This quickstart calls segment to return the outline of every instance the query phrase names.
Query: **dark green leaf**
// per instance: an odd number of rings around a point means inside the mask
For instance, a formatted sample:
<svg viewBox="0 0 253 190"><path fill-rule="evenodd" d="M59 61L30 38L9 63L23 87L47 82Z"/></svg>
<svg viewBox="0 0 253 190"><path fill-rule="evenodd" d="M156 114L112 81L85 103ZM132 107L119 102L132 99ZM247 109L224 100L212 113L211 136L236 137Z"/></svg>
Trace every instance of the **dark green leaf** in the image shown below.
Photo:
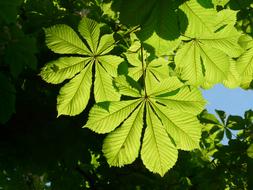
<svg viewBox="0 0 253 190"><path fill-rule="evenodd" d="M240 130L245 128L245 122L243 118L239 116L234 116L230 115L227 120L227 124L226 125L229 129L236 130Z"/></svg>
<svg viewBox="0 0 253 190"><path fill-rule="evenodd" d="M205 110L200 114L199 119L202 123L219 124L220 124L220 123L216 117L212 114L208 113L207 110Z"/></svg>
<svg viewBox="0 0 253 190"><path fill-rule="evenodd" d="M218 115L223 124L225 124L226 114L224 111L220 110L215 110L215 111Z"/></svg>

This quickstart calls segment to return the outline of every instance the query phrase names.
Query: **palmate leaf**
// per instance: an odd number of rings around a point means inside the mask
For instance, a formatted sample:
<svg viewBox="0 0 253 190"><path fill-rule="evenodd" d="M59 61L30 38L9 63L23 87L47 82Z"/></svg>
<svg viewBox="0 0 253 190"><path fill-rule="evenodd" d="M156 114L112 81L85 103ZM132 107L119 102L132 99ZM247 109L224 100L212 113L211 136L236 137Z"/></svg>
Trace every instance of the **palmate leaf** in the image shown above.
<svg viewBox="0 0 253 190"><path fill-rule="evenodd" d="M169 68L168 64L169 64L168 60L165 59L161 57L153 59L150 63L146 59L149 55L144 49L143 52L145 59L142 64L141 55L141 49L140 49L135 53L130 52L125 54L127 59L129 62L133 67L129 67L128 70L128 75L134 79L135 80L139 80L143 74L143 67L144 65L144 70L146 70L148 75L149 73L153 75L157 78L158 82L159 81L168 77L169 75Z"/></svg>
<svg viewBox="0 0 253 190"><path fill-rule="evenodd" d="M177 159L178 149L187 150L191 150L200 146L198 145L201 133L201 128L196 116L203 110L205 103L198 89L186 87L175 77L171 77L162 81L157 83L159 87L152 89L139 91L135 83L125 76L121 76L115 79L116 86L122 94L136 98L133 100L124 100L117 102L114 101L110 102L98 103L91 109L87 123L84 127L86 127L98 133L109 133L104 142L103 147L103 151L108 163L112 166L121 166L132 163L137 157L141 145L141 158L144 164L149 170L162 176L174 165ZM144 125L146 127L143 139L142 146L140 141L142 132ZM143 121L144 113L146 113L146 126ZM148 75L146 75L146 81L150 80Z"/></svg>
<svg viewBox="0 0 253 190"><path fill-rule="evenodd" d="M113 86L113 77L117 77L117 70L118 66L123 60L122 58L112 55L106 55L114 48L114 44L113 34L106 34L100 38L100 28L98 23L91 19L84 17L80 22L78 29L82 37L86 40L88 47L86 46L72 28L66 25L58 25L45 29L46 37L46 43L49 48L56 53L64 54L68 54L68 56L62 57L54 61L48 63L41 69L40 76L46 81L53 84L57 84L61 83L67 79L72 79L62 87L57 99L57 104L58 116L63 115L76 115L80 113L85 109L90 97L90 90L92 83L92 68L95 64L95 76L94 93L95 101L97 102L114 100L115 101L119 100L120 95ZM78 55L82 55L82 57L78 57Z"/></svg>
<svg viewBox="0 0 253 190"><path fill-rule="evenodd" d="M197 86L201 85L206 87L206 84L216 84L225 80L229 83L227 80L232 78L228 76L231 72L230 59L229 57L237 58L242 54L243 50L238 43L241 34L235 29L236 17L237 12L230 10L223 10L218 12L214 9L208 9L204 8L195 0L191 0L186 2L180 7L188 17L189 25L184 35L186 36L185 40L187 40L178 51L175 58L176 68L182 79L187 81L187 84Z"/></svg>

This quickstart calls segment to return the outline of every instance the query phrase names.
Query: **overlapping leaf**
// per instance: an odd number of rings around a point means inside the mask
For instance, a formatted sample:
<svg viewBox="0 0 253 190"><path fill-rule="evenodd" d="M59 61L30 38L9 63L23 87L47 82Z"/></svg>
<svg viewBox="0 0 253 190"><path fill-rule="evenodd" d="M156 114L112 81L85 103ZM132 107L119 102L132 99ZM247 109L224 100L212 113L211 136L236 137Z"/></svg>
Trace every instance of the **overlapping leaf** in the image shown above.
<svg viewBox="0 0 253 190"><path fill-rule="evenodd" d="M168 64L169 64L168 60L165 59L161 57L153 59L153 60L149 62L148 57L149 59L149 53L142 48L140 44L136 47L136 52L134 52L128 51L125 55L127 59L131 66L128 69L128 75L132 77L135 80L139 80L142 75L144 70L147 71L147 74L151 74L155 76L157 79L159 81L168 77L169 75L169 68ZM128 48L131 49L132 47Z"/></svg>
<svg viewBox="0 0 253 190"><path fill-rule="evenodd" d="M186 27L186 17L178 7L182 1L167 0L168 1L160 0L148 0L150 1L141 0L137 1L133 0L123 0L119 2L114 4L119 6L113 6L116 12L120 10L120 21L127 25L135 26L139 26L142 28L138 33L138 35L143 42L149 47L154 50L154 53L158 56L167 55L172 53L177 47L180 41L178 38L180 35L179 19L179 15L181 15L180 19L181 21L181 28L183 31Z"/></svg>
<svg viewBox="0 0 253 190"><path fill-rule="evenodd" d="M119 100L120 96L115 89L112 82L113 78L117 76L117 70L118 66L122 61L123 59L117 56L107 55L114 47L114 43L113 34L106 34L100 38L100 27L95 21L88 18L83 18L78 27L79 32L86 41L89 46L86 46L72 28L66 25L58 25L45 29L46 37L46 43L49 48L56 53L63 54L69 54L69 57L62 57L45 65L40 74L44 80L50 83L57 84L61 83L67 79L72 79L60 89L60 93L57 99L57 105L58 115L76 115L80 113L85 109L90 97L90 91L92 84L92 68L95 64L95 75L94 94L96 102L115 100ZM72 56L77 54L83 56Z"/></svg>
<svg viewBox="0 0 253 190"><path fill-rule="evenodd" d="M227 80L234 79L228 76L229 75L234 66L230 66L230 57L236 58L242 54L243 50L238 43L238 41L241 35L234 27L236 20L236 12L231 10L223 10L217 13L215 9L208 9L204 8L195 0L191 0L184 3L180 8L187 15L189 24L183 38L185 41L177 53L175 58L176 68L180 74L182 79L187 81L187 83L196 86L203 85L207 82L210 84L216 84L225 80L229 83Z"/></svg>
<svg viewBox="0 0 253 190"><path fill-rule="evenodd" d="M123 100L119 102L110 102L98 103L91 109L86 127L98 133L109 133L104 142L103 147L103 151L108 162L112 166L121 166L132 163L138 156L141 142L141 136L144 125L146 128L143 139L141 153L141 157L145 166L152 172L158 173L162 176L174 165L177 159L177 149L190 150L198 147L201 132L201 128L196 116L203 109L205 102L197 89L190 89L186 87L175 77L171 77L156 83L160 86L140 91L133 81L129 80L127 76L120 76L114 81L120 93L133 97L135 100ZM146 126L143 120L144 113L146 113ZM149 75L146 75L146 81L154 79L148 79Z"/></svg>
<svg viewBox="0 0 253 190"><path fill-rule="evenodd" d="M241 81L241 85L243 88L247 88L249 87L251 82L253 78L253 42L252 38L249 38L249 39L245 45L245 47L246 51L241 55L237 61L236 66L236 68L238 72L242 79Z"/></svg>

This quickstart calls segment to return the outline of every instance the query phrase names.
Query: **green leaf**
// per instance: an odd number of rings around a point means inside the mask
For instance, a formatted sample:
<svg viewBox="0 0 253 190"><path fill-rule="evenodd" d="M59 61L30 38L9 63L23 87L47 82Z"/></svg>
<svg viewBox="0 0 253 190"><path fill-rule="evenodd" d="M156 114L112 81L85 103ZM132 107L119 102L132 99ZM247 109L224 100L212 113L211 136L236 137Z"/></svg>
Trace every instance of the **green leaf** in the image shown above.
<svg viewBox="0 0 253 190"><path fill-rule="evenodd" d="M126 119L122 125L114 131L109 134L105 139L103 145L103 152L110 166L118 166L120 167L126 164L130 164L131 163L138 157L140 146L141 136L143 125L143 115L144 107L143 102L142 104L138 106L138 108L132 113L130 117Z"/></svg>
<svg viewBox="0 0 253 190"><path fill-rule="evenodd" d="M146 168L155 173L159 173L162 176L171 168L173 167L177 159L178 154L177 150L175 146L167 134L165 128L152 110L149 104L147 105L146 114L146 119L147 125L144 136L143 141L142 149L141 150L141 157Z"/></svg>
<svg viewBox="0 0 253 190"><path fill-rule="evenodd" d="M60 24L62 25L56 25L49 28L43 29L45 30L46 38L46 43L47 45L53 52L61 54L75 54L86 55L90 55L91 53L89 50L75 32L72 28L66 25Z"/></svg>
<svg viewBox="0 0 253 190"><path fill-rule="evenodd" d="M97 50L97 54L102 55L109 53L114 47L115 42L113 36L113 34L106 34L102 36L100 40L99 45Z"/></svg>
<svg viewBox="0 0 253 190"><path fill-rule="evenodd" d="M144 40L151 36L154 32L160 37L167 40L172 39L179 37L179 33L177 12L175 10L178 6L179 3L171 0L164 1L162 0L149 0L151 1L139 0L138 2L133 0L122 0L120 3L120 8L116 11L120 11L120 21L124 24L134 26L140 25L142 28L139 35ZM138 15L135 14L138 13Z"/></svg>
<svg viewBox="0 0 253 190"><path fill-rule="evenodd" d="M129 77L123 75L118 77L114 80L115 82L115 84L120 93L127 96L136 97L141 97L140 88L138 83L133 80Z"/></svg>
<svg viewBox="0 0 253 190"><path fill-rule="evenodd" d="M78 28L78 29L80 33L87 42L91 50L94 54L96 53L99 40L100 30L100 28L97 22L93 20L86 17L84 17L80 22Z"/></svg>
<svg viewBox="0 0 253 190"><path fill-rule="evenodd" d="M81 71L78 75L69 82L62 87L59 94L57 98L57 104L58 116L63 115L68 115L72 116L80 114L85 108L89 100L90 96L90 91L92 83L92 64L89 64L86 68Z"/></svg>
<svg viewBox="0 0 253 190"><path fill-rule="evenodd" d="M226 114L224 111L215 109L215 111L219 117L223 124L225 124Z"/></svg>
<svg viewBox="0 0 253 190"><path fill-rule="evenodd" d="M236 66L236 61L235 61L231 59L230 60L230 65L229 72L227 77L223 82L224 86L228 88L235 88L240 86L241 82L241 77L238 72Z"/></svg>
<svg viewBox="0 0 253 190"><path fill-rule="evenodd" d="M14 86L6 76L0 72L0 110L0 123L3 124L7 122L15 111L15 98L16 100L15 92L15 88Z"/></svg>
<svg viewBox="0 0 253 190"><path fill-rule="evenodd" d="M184 4L180 6L180 8L187 16L188 20L188 24L186 32L185 31L186 36L190 37L197 38L205 33L213 33L213 27L215 24L216 19L217 15L215 10L213 9L208 9L201 6L197 1L198 0L191 0L184 3Z"/></svg>
<svg viewBox="0 0 253 190"><path fill-rule="evenodd" d="M119 65L119 64L123 62L123 59L121 57L113 55L102 55L104 56L99 56L97 59L98 61L103 67L106 71L108 73L112 76L115 77L117 76L117 69Z"/></svg>
<svg viewBox="0 0 253 190"><path fill-rule="evenodd" d="M85 39L90 47L91 51L84 44L73 30L73 29L65 25L57 25L47 29L45 29L46 35L46 42L49 48L51 48L54 52L74 55L70 57L63 57L49 63L43 67L40 76L46 81L50 83L57 84L62 82L67 79L73 79L62 88L68 91L72 88L75 90L69 93L73 95L74 100L64 92L58 99L61 103L58 107L59 114L72 115L77 115L84 109L88 102L91 82L92 80L90 74L83 74L86 73L85 68L92 68L93 62L95 65L95 71L94 94L95 100L96 102L111 101L116 101L120 99L120 95L116 90L113 84L113 78L118 76L118 65L123 62L123 58L113 55L104 55L112 50L114 43L113 34L106 35L102 36L99 43L100 31L100 26L94 21L87 18L83 18L80 23L78 28L80 33ZM79 89L75 84L86 84L85 91ZM83 99L79 106L75 105L75 102L79 102L82 97ZM86 55L78 58L76 54ZM81 81L81 75L85 75Z"/></svg>
<svg viewBox="0 0 253 190"><path fill-rule="evenodd" d="M153 98L157 101L163 104L164 104L170 109L177 111L185 112L194 114L198 114L203 110L206 103L206 102L203 98L199 89L195 88L188 89L190 88L186 86L186 87L181 88L175 95L172 95L168 94L168 96L161 96L151 97Z"/></svg>
<svg viewBox="0 0 253 190"><path fill-rule="evenodd" d="M151 72L156 78L156 79L160 81L169 77L169 69L168 62L169 64L168 60L165 59L161 57L159 58L157 58L153 60L149 63L145 63L147 64L147 72Z"/></svg>
<svg viewBox="0 0 253 190"><path fill-rule="evenodd" d="M249 50L247 49L253 48L253 38L251 36L247 35L243 34L245 35L243 35L240 37L238 42L240 45L244 50Z"/></svg>
<svg viewBox="0 0 253 190"><path fill-rule="evenodd" d="M178 71L179 72L182 79L187 81L187 83L197 86L203 83L204 79L204 74L202 66L202 64L200 56L200 49L197 45L195 41L191 41L190 43L186 43L182 48L180 48L176 54L175 59L176 66Z"/></svg>
<svg viewBox="0 0 253 190"><path fill-rule="evenodd" d="M236 130L241 130L245 128L245 123L244 119L240 116L236 116L230 115L227 120L227 126L229 129Z"/></svg>
<svg viewBox="0 0 253 190"><path fill-rule="evenodd" d="M187 150L192 150L196 148L199 148L199 142L201 135L201 127L199 122L195 115L193 115L189 113L185 113L168 109L164 106L157 104L152 104L152 106L165 127L166 127L166 130L170 137L174 140L176 145L178 149Z"/></svg>
<svg viewBox="0 0 253 190"><path fill-rule="evenodd" d="M212 48L207 45L203 45L202 41L195 40L190 42L181 48L177 54L175 59L176 67L180 72L182 80L187 80L187 84L191 84L192 85L197 86L204 83L204 79L212 83L216 83L221 82L227 77L229 70L229 59L227 55L218 49Z"/></svg>
<svg viewBox="0 0 253 190"><path fill-rule="evenodd" d="M213 4L216 6L221 5L219 6L224 6L231 0L212 0Z"/></svg>
<svg viewBox="0 0 253 190"><path fill-rule="evenodd" d="M111 101L116 101L120 99L120 95L116 90L113 85L113 80L112 78L105 70L101 65L97 63L96 66L96 70L94 88L94 94L96 102Z"/></svg>
<svg viewBox="0 0 253 190"><path fill-rule="evenodd" d="M200 116L199 118L202 123L204 123L208 124L208 123L212 124L216 124L220 125L220 121L215 117L215 115L208 113L205 109L200 115Z"/></svg>
<svg viewBox="0 0 253 190"><path fill-rule="evenodd" d="M73 77L79 72L90 62L90 58L74 57L62 57L54 61L52 61L46 64L42 69L40 73L40 75L43 79L44 80L49 83L56 84L62 83L64 80L69 79Z"/></svg>
<svg viewBox="0 0 253 190"><path fill-rule="evenodd" d="M184 84L180 82L177 77L170 77L168 78L163 80L159 83L152 89L149 92L148 90L148 95L151 96L156 96L161 97L166 96L167 93L174 91L182 87L183 85Z"/></svg>
<svg viewBox="0 0 253 190"><path fill-rule="evenodd" d="M225 25L224 29L223 27L219 32L214 32L213 34L209 34L203 37L200 37L201 42L206 45L217 49L223 52L231 57L233 57L235 58L240 56L243 52L243 50L238 43L238 41L241 35L234 27L235 26ZM224 21L221 21L221 23L224 23Z"/></svg>
<svg viewBox="0 0 253 190"><path fill-rule="evenodd" d="M237 61L236 67L237 65L237 70L242 79L241 84L242 85L247 88L248 87L249 87L251 80L252 82L253 74L253 47L241 55Z"/></svg>
<svg viewBox="0 0 253 190"><path fill-rule="evenodd" d="M147 47L148 50L148 46L151 51L155 51L155 55L160 56L169 55L173 54L173 51L176 50L180 43L181 42L179 38L174 40L167 40L160 37L155 33L153 33L152 36L151 36L146 40L144 42Z"/></svg>
<svg viewBox="0 0 253 190"><path fill-rule="evenodd" d="M104 105L107 104L106 102L104 103L96 104L91 110L89 114L89 118L85 126L84 127L88 128L98 133L107 133L112 131L130 115L140 103L139 99L135 100L134 100L115 102L108 102L108 104L108 108L103 108Z"/></svg>
<svg viewBox="0 0 253 190"><path fill-rule="evenodd" d="M227 55L220 51L216 49L206 46L201 46L200 44L200 46L201 52L200 50L201 55L205 68L205 76L206 80L212 82L212 83L216 83L221 82L227 77L229 69L229 59Z"/></svg>
<svg viewBox="0 0 253 190"><path fill-rule="evenodd" d="M231 140L232 138L232 133L229 129L225 129L225 132L227 139Z"/></svg>

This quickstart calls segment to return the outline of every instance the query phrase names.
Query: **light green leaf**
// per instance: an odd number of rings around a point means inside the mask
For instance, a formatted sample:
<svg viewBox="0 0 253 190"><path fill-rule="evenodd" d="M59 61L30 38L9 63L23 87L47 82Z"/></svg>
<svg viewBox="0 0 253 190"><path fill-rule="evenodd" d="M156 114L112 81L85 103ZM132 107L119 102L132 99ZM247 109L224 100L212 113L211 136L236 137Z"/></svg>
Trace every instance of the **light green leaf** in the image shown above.
<svg viewBox="0 0 253 190"><path fill-rule="evenodd" d="M247 50L251 48L253 48L253 38L251 36L247 35L242 35L239 39L238 43L239 43L241 47L245 50Z"/></svg>
<svg viewBox="0 0 253 190"><path fill-rule="evenodd" d="M108 133L112 131L122 123L135 109L140 103L142 101L139 99L135 100L132 100L116 102L104 102L94 105L89 114L89 118L85 126L84 127L88 128L98 133Z"/></svg>
<svg viewBox="0 0 253 190"><path fill-rule="evenodd" d="M140 91L140 89L138 89L137 85L139 85L139 84L129 77L122 75L114 79L115 83L115 84L120 93L127 96L135 97L139 97L141 96Z"/></svg>
<svg viewBox="0 0 253 190"><path fill-rule="evenodd" d="M72 28L66 25L60 24L62 25L56 25L49 28L44 29L45 31L46 39L46 43L47 45L53 52L63 54L73 54L90 55L91 53L89 50L75 32Z"/></svg>
<svg viewBox="0 0 253 190"><path fill-rule="evenodd" d="M144 107L143 102L131 115L128 119L126 119L122 125L114 131L109 134L105 139L103 145L103 152L110 166L118 166L120 167L126 164L129 164L133 162L138 156L140 145L141 136L143 125L143 115Z"/></svg>
<svg viewBox="0 0 253 190"><path fill-rule="evenodd" d="M203 110L206 103L206 102L203 98L199 89L192 87L190 88L187 86L183 87L175 94L171 94L173 95L168 94L168 96L160 96L152 97L154 96L150 97L153 98L157 101L163 104L164 104L170 109L177 111L185 112L194 114L198 114Z"/></svg>
<svg viewBox="0 0 253 190"><path fill-rule="evenodd" d="M153 60L149 63L148 62L147 68L147 72L150 72L160 81L164 79L168 78L169 74L169 69L168 62L169 64L168 60L165 59L161 57L158 58Z"/></svg>
<svg viewBox="0 0 253 190"><path fill-rule="evenodd" d="M212 0L213 4L216 6L221 5L219 6L224 6L231 0Z"/></svg>
<svg viewBox="0 0 253 190"><path fill-rule="evenodd" d="M92 83L92 64L89 64L74 78L71 80L60 89L60 92L57 98L57 104L58 116L63 115L68 115L72 116L80 114L85 108L86 107L90 97L90 91Z"/></svg>
<svg viewBox="0 0 253 190"><path fill-rule="evenodd" d="M117 69L119 64L123 62L123 58L119 57L120 56L110 55L105 55L101 56L98 56L97 59L98 61L111 76L116 77L117 75Z"/></svg>
<svg viewBox="0 0 253 190"><path fill-rule="evenodd" d="M154 47L155 54L158 56L171 55L175 49L179 46L180 42L181 42L179 38L172 40L167 40L160 37L154 32L148 39L144 41L144 43L150 45L153 49Z"/></svg>
<svg viewBox="0 0 253 190"><path fill-rule="evenodd" d="M100 33L100 28L97 22L93 20L86 17L84 17L80 22L78 28L78 29L80 33L87 42L90 48L94 55L95 52L96 54L99 39Z"/></svg>
<svg viewBox="0 0 253 190"><path fill-rule="evenodd" d="M103 55L109 53L114 47L114 43L115 43L114 41L113 34L106 34L102 36L100 40L99 45L97 50L97 54L99 55Z"/></svg>
<svg viewBox="0 0 253 190"><path fill-rule="evenodd" d="M138 67L142 66L142 62L141 62L139 53L137 52L135 53L125 53L125 55L129 63L133 66Z"/></svg>
<svg viewBox="0 0 253 190"><path fill-rule="evenodd" d="M243 52L243 50L238 43L238 41L241 35L234 27L227 26L220 31L211 35L206 36L202 38L200 38L200 42L206 45L207 46L212 47L224 52L225 53L231 57L239 57Z"/></svg>
<svg viewBox="0 0 253 190"><path fill-rule="evenodd" d="M178 153L176 148L167 134L165 128L152 110L149 104L147 105L146 114L146 119L147 125L144 136L143 143L141 151L141 157L143 162L146 167L146 168L155 173L159 173L162 176L171 168L173 167L177 159Z"/></svg>
<svg viewBox="0 0 253 190"><path fill-rule="evenodd" d="M188 19L188 24L187 29L185 33L186 36L194 38L197 38L205 33L213 33L213 26L215 26L216 19L217 15L215 10L213 9L208 9L201 6L197 1L198 0L189 0L191 1L186 1L182 6L181 4L180 9L187 15Z"/></svg>
<svg viewBox="0 0 253 190"><path fill-rule="evenodd" d="M176 90L182 87L183 85L184 84L180 82L177 77L168 77L168 78L163 80L159 83L157 83L157 84L154 88L149 91L148 92L148 96L160 96L165 94Z"/></svg>
<svg viewBox="0 0 253 190"><path fill-rule="evenodd" d="M240 86L241 81L241 77L238 72L236 66L236 61L235 61L232 59L230 59L230 67L229 72L227 77L223 82L224 86L226 86L228 88L235 88Z"/></svg>
<svg viewBox="0 0 253 190"><path fill-rule="evenodd" d="M139 56L138 53L132 53L130 54L126 54L127 59L130 64L134 66L133 67L129 67L128 70L128 75L134 79L134 80L138 81L141 77L143 73L142 63L140 59L139 60ZM146 65L143 66L146 67Z"/></svg>
<svg viewBox="0 0 253 190"><path fill-rule="evenodd" d="M241 84L242 85L246 88L247 88L252 80L253 76L253 47L241 55L237 61L236 67L237 65L237 70L242 79Z"/></svg>
<svg viewBox="0 0 253 190"><path fill-rule="evenodd" d="M177 71L181 76L182 79L187 81L187 84L197 86L204 83L206 80L212 83L216 83L221 82L227 77L229 70L229 58L226 54L219 50L203 44L200 40L194 40L185 44L178 52L175 58L175 62Z"/></svg>
<svg viewBox="0 0 253 190"><path fill-rule="evenodd" d="M177 52L175 57L176 69L180 74L181 79L188 81L185 83L197 86L203 83L204 79L204 73L200 57L200 50L198 46L196 41L192 41L188 43L187 43L182 47Z"/></svg>
<svg viewBox="0 0 253 190"><path fill-rule="evenodd" d="M141 77L143 73L141 65L140 67L132 67L128 68L128 75L134 79L134 80L138 81Z"/></svg>
<svg viewBox="0 0 253 190"><path fill-rule="evenodd" d="M62 57L58 59L50 62L43 67L40 73L40 75L43 79L44 80L49 83L56 84L62 83L64 80L72 78L76 74L81 71L90 60L90 58L74 57Z"/></svg>
<svg viewBox="0 0 253 190"><path fill-rule="evenodd" d="M224 26L228 25L233 26L236 24L237 19L237 15L238 11L231 10L227 9L224 9L220 11L217 14L217 16L215 26L215 31L219 29Z"/></svg>
<svg viewBox="0 0 253 190"><path fill-rule="evenodd" d="M189 113L174 111L163 106L159 104L152 104L152 106L165 127L167 132L170 136L175 142L177 146L178 149L187 150L192 150L196 148L199 148L199 142L201 135L201 127L199 122L195 115L193 115Z"/></svg>
<svg viewBox="0 0 253 190"><path fill-rule="evenodd" d="M94 92L95 100L96 102L111 101L117 101L120 99L120 95L116 90L113 85L113 80L112 78L99 63L96 63L96 71L95 75Z"/></svg>
<svg viewBox="0 0 253 190"><path fill-rule="evenodd" d="M216 83L221 82L227 77L229 70L229 57L224 53L214 48L199 44L201 57L203 59L203 63L205 68L205 76L206 80L211 81L209 82Z"/></svg>

